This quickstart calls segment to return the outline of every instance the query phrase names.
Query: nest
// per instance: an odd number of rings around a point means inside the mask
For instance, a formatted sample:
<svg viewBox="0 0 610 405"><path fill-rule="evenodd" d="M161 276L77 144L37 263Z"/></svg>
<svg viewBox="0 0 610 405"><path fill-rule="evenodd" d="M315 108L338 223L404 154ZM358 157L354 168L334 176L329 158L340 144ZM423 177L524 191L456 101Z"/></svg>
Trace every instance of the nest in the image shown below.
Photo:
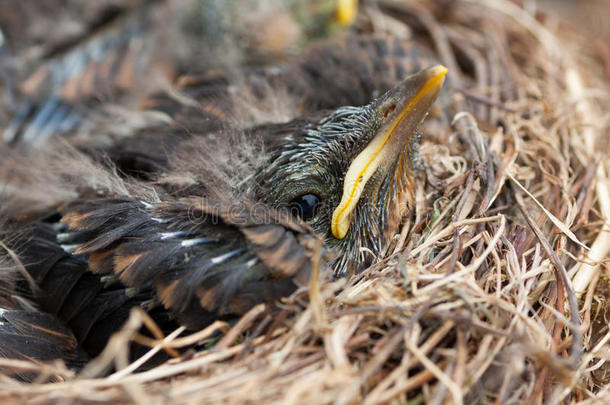
<svg viewBox="0 0 610 405"><path fill-rule="evenodd" d="M27 384L0 375L0 398L5 402L213 403L322 404L448 403L599 403L610 401L609 258L610 244L610 135L608 83L601 50L561 25L551 29L550 16L530 13L509 0L413 1L385 1L363 3L356 24L360 32L381 33L427 41L450 71L451 119L431 119L425 128L421 151L424 169L418 176L416 205L388 252L365 271L350 278L316 281L282 301L280 315L272 317L264 304L256 307L233 325L219 321L189 336L181 329L152 341L137 334L143 324L155 330L143 312L135 311L123 329L113 337L103 354L77 375L60 364L42 364L0 359L4 371L39 372L39 383ZM196 349L164 364L136 373L157 351L171 352L195 344ZM150 353L131 364L126 360L128 343L134 340L150 346ZM110 364L119 370L105 378L95 378Z"/></svg>

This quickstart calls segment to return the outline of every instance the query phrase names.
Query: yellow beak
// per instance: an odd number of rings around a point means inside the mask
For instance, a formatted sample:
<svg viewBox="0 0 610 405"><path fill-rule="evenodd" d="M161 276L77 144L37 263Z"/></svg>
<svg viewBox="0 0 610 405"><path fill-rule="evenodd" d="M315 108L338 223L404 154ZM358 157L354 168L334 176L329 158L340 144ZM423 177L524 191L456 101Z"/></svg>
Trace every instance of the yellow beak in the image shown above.
<svg viewBox="0 0 610 405"><path fill-rule="evenodd" d="M348 168L344 181L342 199L332 214L331 231L335 238L343 240L349 229L353 212L369 179L381 168L388 168L412 138L414 132L436 99L442 88L448 69L441 65L437 65L411 76L385 94L379 104L384 120L376 134L362 151L357 155Z"/></svg>

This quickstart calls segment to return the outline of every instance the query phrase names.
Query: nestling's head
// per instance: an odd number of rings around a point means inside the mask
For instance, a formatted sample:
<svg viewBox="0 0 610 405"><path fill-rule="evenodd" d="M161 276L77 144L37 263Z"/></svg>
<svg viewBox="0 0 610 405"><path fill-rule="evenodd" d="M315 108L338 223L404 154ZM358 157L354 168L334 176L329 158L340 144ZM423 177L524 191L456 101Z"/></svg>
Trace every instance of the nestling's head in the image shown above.
<svg viewBox="0 0 610 405"><path fill-rule="evenodd" d="M278 134L276 149L268 165L256 174L256 198L275 207L286 207L309 224L315 231L324 236L328 245L336 248L338 255L331 265L337 274L354 271L367 263L371 257L370 252L378 256L387 242L398 230L402 216L411 204L414 197L413 165L416 160L416 151L419 140L418 128L441 90L447 70L444 66L434 66L411 76L378 98L363 107L341 107L319 120L303 121L298 125L283 125Z"/></svg>

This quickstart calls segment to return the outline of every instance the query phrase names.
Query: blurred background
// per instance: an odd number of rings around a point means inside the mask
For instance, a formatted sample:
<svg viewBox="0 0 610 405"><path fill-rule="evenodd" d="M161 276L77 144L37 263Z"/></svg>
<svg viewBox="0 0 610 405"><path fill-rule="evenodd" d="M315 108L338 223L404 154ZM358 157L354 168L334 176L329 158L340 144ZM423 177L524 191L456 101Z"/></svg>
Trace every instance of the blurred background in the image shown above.
<svg viewBox="0 0 610 405"><path fill-rule="evenodd" d="M426 4L424 0L76 0L2 0L0 12L0 136L5 144L28 143L41 143L55 133L67 133L103 112L97 106L99 101L137 109L143 96L172 87L182 74L196 74L214 69L225 71L245 66L277 65L296 55L312 40L336 36L347 31L356 31L375 23L364 19L358 11L366 8L370 16L380 3ZM610 0L510 0L522 5L551 29L586 37L605 67L606 76L610 78ZM383 21L394 35L408 37L410 33L394 32L388 19Z"/></svg>
<svg viewBox="0 0 610 405"><path fill-rule="evenodd" d="M557 15L562 19L564 23L572 28L582 32L610 45L610 0L539 0L536 2L539 9L545 12Z"/></svg>

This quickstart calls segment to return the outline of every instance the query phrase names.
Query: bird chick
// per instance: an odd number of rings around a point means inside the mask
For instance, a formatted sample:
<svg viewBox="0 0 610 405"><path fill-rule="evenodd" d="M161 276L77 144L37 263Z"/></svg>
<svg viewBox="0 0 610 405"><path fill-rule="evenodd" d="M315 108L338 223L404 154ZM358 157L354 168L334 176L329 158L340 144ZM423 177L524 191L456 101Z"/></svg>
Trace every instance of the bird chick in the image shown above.
<svg viewBox="0 0 610 405"><path fill-rule="evenodd" d="M331 251L327 264L337 276L357 271L372 260L364 251L380 256L389 237L396 233L403 215L414 198L413 162L416 158L419 126L441 90L448 69L437 65L412 75L381 96L361 107L346 107L285 123L263 125L246 131L245 135L261 140L267 151L266 158L257 158L251 174L232 186L235 190L229 199L216 198L204 184L181 191L169 190L156 182L140 181L139 187L149 189L148 197L118 190L113 193L92 190L81 192L80 198L66 202L44 216L45 220L26 224L29 230L11 239L34 286L31 297L42 314L50 314L70 329L56 332L69 349L75 341L92 357L101 351L110 335L121 327L133 307L147 308L164 330L171 330L178 323L190 329L201 328L216 319L242 315L259 302L274 302L308 282L317 253L316 241L322 239ZM27 338L40 343L35 346L22 345L16 333L20 320L27 321L32 311L15 312L13 307L0 313L0 354L11 357L48 358L45 347L57 344L35 330L28 330ZM23 225L18 221L10 227Z"/></svg>
<svg viewBox="0 0 610 405"><path fill-rule="evenodd" d="M317 122L299 126L293 131L288 131L267 166L254 176L251 186L258 199L272 206L288 208L325 238L328 246L336 248L340 254L330 263L336 274L341 275L358 270L370 262L370 256L366 257L365 250L379 256L389 238L396 233L401 219L414 197L413 169L420 136L419 127L442 88L447 70L444 66L435 66L413 75L367 105L360 107L341 107Z"/></svg>

